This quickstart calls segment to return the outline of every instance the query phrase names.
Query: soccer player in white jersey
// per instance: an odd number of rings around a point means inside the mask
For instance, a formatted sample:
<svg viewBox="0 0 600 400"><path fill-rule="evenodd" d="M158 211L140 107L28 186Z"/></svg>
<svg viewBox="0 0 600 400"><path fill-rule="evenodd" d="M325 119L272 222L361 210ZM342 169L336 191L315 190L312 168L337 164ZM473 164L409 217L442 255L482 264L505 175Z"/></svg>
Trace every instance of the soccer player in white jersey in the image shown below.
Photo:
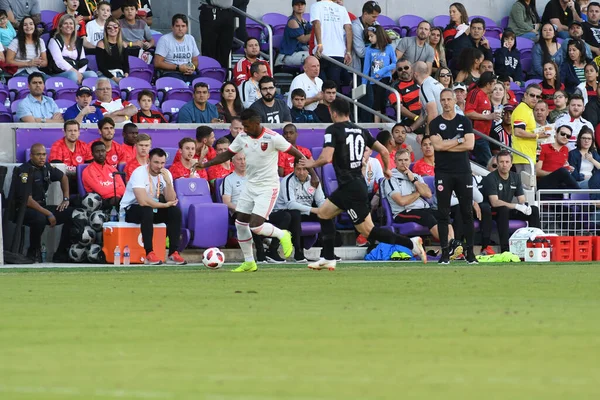
<svg viewBox="0 0 600 400"><path fill-rule="evenodd" d="M266 221L271 213L277 199L280 185L278 173L278 160L279 152L286 152L297 158L305 158L303 154L276 132L262 126L260 113L252 109L246 109L240 115L244 129L242 133L238 134L229 147L229 151L221 153L211 160L203 164L198 164L196 168L205 168L228 161L237 153L244 152L246 159L246 169L247 183L241 194L236 207L236 218L235 223L239 243L243 253L245 261L232 272L253 272L257 270L252 248L253 243L252 233L263 236L279 238L286 259L291 255L293 248L290 232L276 227Z"/></svg>

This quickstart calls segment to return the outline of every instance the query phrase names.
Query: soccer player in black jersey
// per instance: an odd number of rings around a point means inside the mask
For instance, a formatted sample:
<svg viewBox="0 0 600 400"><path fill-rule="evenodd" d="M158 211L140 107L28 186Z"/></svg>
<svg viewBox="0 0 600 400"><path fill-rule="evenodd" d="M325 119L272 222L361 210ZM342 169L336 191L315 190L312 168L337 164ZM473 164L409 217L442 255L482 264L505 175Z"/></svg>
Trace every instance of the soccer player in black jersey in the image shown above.
<svg viewBox="0 0 600 400"><path fill-rule="evenodd" d="M331 220L344 211L348 213L356 229L361 234L372 242L378 241L391 244L397 244L412 249L414 255L420 257L426 264L427 260L420 237L409 238L405 236L398 235L388 230L374 226L370 214L371 208L369 203L367 186L362 173L362 163L365 147L369 147L381 154L384 165L384 176L389 179L392 175L388 165L389 155L387 149L373 138L370 132L350 122L349 117L350 110L347 101L340 99L335 99L330 106L330 113L334 123L325 130L323 151L317 160L300 159L299 164L307 168L319 167L332 162L338 180L338 188L318 209L318 217L323 220ZM334 252L335 226L322 224L323 253L321 259L307 266L315 270L326 269L335 270L336 262Z"/></svg>
<svg viewBox="0 0 600 400"><path fill-rule="evenodd" d="M466 261L470 264L477 263L473 250L473 239L474 231L472 205L472 174L469 157L469 151L473 149L475 140L471 121L464 116L456 114L455 110L456 98L452 89L444 89L440 94L440 101L444 112L430 122L429 129L431 139L435 152L435 181L439 215L438 228L442 253L439 264L449 264L450 260L448 237L448 230L451 196L454 191L459 201L461 213L464 217L464 234L466 238Z"/></svg>

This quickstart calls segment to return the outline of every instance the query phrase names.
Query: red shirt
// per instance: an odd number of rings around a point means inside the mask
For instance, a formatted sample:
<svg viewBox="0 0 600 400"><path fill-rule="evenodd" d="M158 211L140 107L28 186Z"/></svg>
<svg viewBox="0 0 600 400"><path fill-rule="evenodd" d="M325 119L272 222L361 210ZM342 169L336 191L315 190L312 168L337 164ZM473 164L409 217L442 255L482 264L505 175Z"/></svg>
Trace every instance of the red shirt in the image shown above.
<svg viewBox="0 0 600 400"><path fill-rule="evenodd" d="M549 143L541 145L541 151L539 156L538 161L542 161L542 170L549 172L553 172L564 166L568 161L568 146L562 146L558 151L554 148L553 144Z"/></svg>
<svg viewBox="0 0 600 400"><path fill-rule="evenodd" d="M190 169L185 167L181 162L182 161L178 161L173 163L169 169L172 175L174 180L181 178L200 178L207 179L207 174L205 169L200 170L196 170L192 173Z"/></svg>
<svg viewBox="0 0 600 400"><path fill-rule="evenodd" d="M58 161L65 164L70 171L75 171L77 166L93 159L89 146L84 142L78 139L75 143L75 148L72 152L67 146L64 138L62 138L53 143L50 152L49 161Z"/></svg>
<svg viewBox="0 0 600 400"><path fill-rule="evenodd" d="M114 99L111 101L111 105L113 102L120 103L121 107L118 109L121 110L130 105L131 103L127 101L120 98L112 98ZM92 104L96 107L103 113L101 114L105 114L109 111L101 105L103 103L98 100L97 100ZM113 109L111 109L111 112L116 111Z"/></svg>
<svg viewBox="0 0 600 400"><path fill-rule="evenodd" d="M131 176L131 175L135 169L141 166L136 157L134 157L134 158L127 162L125 166L124 171L126 174L126 179L129 180Z"/></svg>
<svg viewBox="0 0 600 400"><path fill-rule="evenodd" d="M252 63L245 57L238 61L234 69L234 79L236 86L240 86L244 82L251 78L250 70ZM268 76L273 76L269 64L266 60L257 59L257 61L264 64L267 68L267 72Z"/></svg>
<svg viewBox="0 0 600 400"><path fill-rule="evenodd" d="M114 180L113 173L118 171L113 167L106 164L101 165L96 162L92 162L82 171L82 179L85 191L88 193L97 193L104 199L112 198L115 194L115 189L114 185L116 184L116 197L122 197L125 190L125 185L120 175L116 175L116 183Z"/></svg>
<svg viewBox="0 0 600 400"><path fill-rule="evenodd" d="M127 155L122 149L122 145L112 140L111 148L106 153L106 158L105 162L110 165L116 168L119 163L123 163L127 162ZM100 140L100 138L89 143L89 146L95 142Z"/></svg>
<svg viewBox="0 0 600 400"><path fill-rule="evenodd" d="M278 161L278 167L283 168L283 176L286 176L294 171L294 163L295 157L288 153L279 152ZM311 151L307 148L297 145L296 148L307 158L312 158Z"/></svg>
<svg viewBox="0 0 600 400"><path fill-rule="evenodd" d="M395 158L396 150L394 150L389 153L389 169L393 169L396 167L395 164ZM380 163L382 167L383 169L384 167L383 162L380 154L377 154L376 158ZM414 153L411 152L410 156L411 158L411 162L414 162ZM407 148L406 142L405 144L404 142L401 146L402 150L403 149Z"/></svg>
<svg viewBox="0 0 600 400"><path fill-rule="evenodd" d="M79 24L77 28L77 36L82 37L87 35L86 30L86 21L82 19ZM58 29L58 25L61 17L67 13L65 12L61 12L63 13L56 14L52 22L52 27L53 31Z"/></svg>
<svg viewBox="0 0 600 400"><path fill-rule="evenodd" d="M209 167L207 171L208 179L210 181L221 178L223 178L228 175L233 171L233 167L230 163L230 169L228 169L224 168L223 164L218 164L210 167Z"/></svg>
<svg viewBox="0 0 600 400"><path fill-rule="evenodd" d="M475 88L469 92L466 99L465 112L465 116L469 113L474 111L480 114L490 114L492 111L492 106L487 94L479 88ZM486 121L482 120L472 120L474 129L488 136L489 136L492 126L493 120ZM481 140L477 135L475 139Z"/></svg>
<svg viewBox="0 0 600 400"><path fill-rule="evenodd" d="M206 157L200 162L205 163L211 160L216 157L217 154L215 149L207 146L208 147L208 151ZM173 163L180 161L181 157L181 150L179 149L176 154L173 160ZM194 159L199 159L198 154L194 155Z"/></svg>
<svg viewBox="0 0 600 400"><path fill-rule="evenodd" d="M136 157L136 151L135 146L128 145L126 144L122 144L121 146L121 150L123 154L124 158L123 162L127 163L128 162Z"/></svg>
<svg viewBox="0 0 600 400"><path fill-rule="evenodd" d="M516 96L512 90L507 90L506 93L507 99L507 103L516 107L518 104L519 103L516 97ZM564 86L563 84L562 86Z"/></svg>
<svg viewBox="0 0 600 400"><path fill-rule="evenodd" d="M427 163L426 163L424 159L419 159L413 166L412 171L417 174L421 176L435 176L435 168L434 166Z"/></svg>
<svg viewBox="0 0 600 400"><path fill-rule="evenodd" d="M166 119L162 113L151 109L151 116L149 117L145 115L140 111L131 118L131 122L136 123L147 123L154 124L163 123L167 123Z"/></svg>

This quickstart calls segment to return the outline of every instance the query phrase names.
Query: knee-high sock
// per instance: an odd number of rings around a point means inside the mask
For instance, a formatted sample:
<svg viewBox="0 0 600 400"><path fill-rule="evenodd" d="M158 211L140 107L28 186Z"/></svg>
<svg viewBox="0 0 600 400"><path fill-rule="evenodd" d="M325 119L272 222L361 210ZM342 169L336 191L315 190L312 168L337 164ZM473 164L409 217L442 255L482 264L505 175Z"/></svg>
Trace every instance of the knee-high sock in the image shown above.
<svg viewBox="0 0 600 400"><path fill-rule="evenodd" d="M373 227L369 235L368 239L372 242L377 241L389 244L397 244L405 247L413 250L413 245L412 241L408 237L401 235L396 234L389 230L378 227Z"/></svg>
<svg viewBox="0 0 600 400"><path fill-rule="evenodd" d="M252 232L257 235L269 237L273 237L278 239L282 238L284 233L282 230L267 222L265 222L261 225L256 227L251 228Z"/></svg>
<svg viewBox="0 0 600 400"><path fill-rule="evenodd" d="M239 244L244 256L245 261L254 261L252 246L253 245L252 234L248 223L243 222L236 220L235 223L237 234Z"/></svg>

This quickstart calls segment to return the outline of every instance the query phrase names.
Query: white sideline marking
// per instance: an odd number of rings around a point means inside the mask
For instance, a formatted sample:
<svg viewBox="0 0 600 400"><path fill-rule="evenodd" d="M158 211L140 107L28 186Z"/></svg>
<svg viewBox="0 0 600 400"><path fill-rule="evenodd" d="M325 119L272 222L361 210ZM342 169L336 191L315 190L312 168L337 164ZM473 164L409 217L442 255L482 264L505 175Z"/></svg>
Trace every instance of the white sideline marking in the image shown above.
<svg viewBox="0 0 600 400"><path fill-rule="evenodd" d="M29 394L52 395L85 396L119 398L159 399L171 399L175 397L172 393L164 392L129 390L122 390L98 389L90 391L83 391L77 388L65 387L49 387L41 386L37 387L31 386L12 386L0 385L0 393L18 393Z"/></svg>

